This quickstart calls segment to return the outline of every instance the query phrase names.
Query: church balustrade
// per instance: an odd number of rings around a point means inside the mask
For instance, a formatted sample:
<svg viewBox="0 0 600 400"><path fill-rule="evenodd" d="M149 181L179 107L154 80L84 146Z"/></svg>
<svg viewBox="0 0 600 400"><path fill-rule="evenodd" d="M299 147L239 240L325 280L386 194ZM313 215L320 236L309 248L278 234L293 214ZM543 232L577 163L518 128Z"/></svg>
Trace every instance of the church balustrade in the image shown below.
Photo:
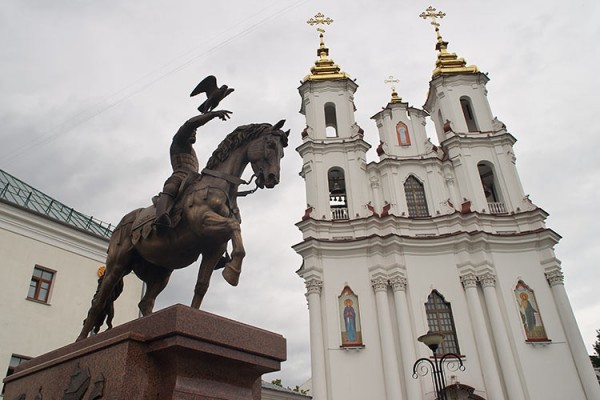
<svg viewBox="0 0 600 400"><path fill-rule="evenodd" d="M506 209L504 203L502 202L488 202L488 207L490 214L499 214L506 213Z"/></svg>
<svg viewBox="0 0 600 400"><path fill-rule="evenodd" d="M339 207L341 208L335 207L337 208L331 208L331 218L334 220L345 220L349 219L348 211L348 207Z"/></svg>

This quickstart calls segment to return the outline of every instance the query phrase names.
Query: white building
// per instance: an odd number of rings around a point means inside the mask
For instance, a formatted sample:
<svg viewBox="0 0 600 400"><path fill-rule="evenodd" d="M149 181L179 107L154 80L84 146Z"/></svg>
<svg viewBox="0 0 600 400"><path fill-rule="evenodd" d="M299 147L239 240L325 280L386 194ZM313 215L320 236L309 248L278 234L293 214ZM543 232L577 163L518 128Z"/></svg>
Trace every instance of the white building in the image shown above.
<svg viewBox="0 0 600 400"><path fill-rule="evenodd" d="M0 373L3 377L22 361L39 355L73 342L79 333L97 285L99 267L104 265L110 232L110 226L78 212L53 199L0 169ZM115 325L137 318L138 314L137 304L141 298L142 282L132 275L125 278L125 290L116 302Z"/></svg>
<svg viewBox="0 0 600 400"><path fill-rule="evenodd" d="M430 330L445 333L440 353L458 353L466 371L447 372L447 382L458 398L495 399L600 399L600 390L566 294L560 264L553 251L561 236L545 226L546 213L525 196L515 163L514 138L491 111L487 96L488 76L448 51L436 24L438 57L423 110L409 106L394 90L389 104L373 116L380 134L379 162L366 163L366 153L369 148L355 119L354 96L358 86L330 58L322 34L318 60L299 88L306 122L302 144L297 149L303 160L302 174L306 185L307 208L303 220L297 224L304 240L293 248L304 258L298 274L305 280L309 305L313 398L317 400L388 399L435 399L434 388L429 376L413 379L413 365L418 358L432 356L430 350L416 339ZM432 145L425 132L427 116L434 122L440 146Z"/></svg>

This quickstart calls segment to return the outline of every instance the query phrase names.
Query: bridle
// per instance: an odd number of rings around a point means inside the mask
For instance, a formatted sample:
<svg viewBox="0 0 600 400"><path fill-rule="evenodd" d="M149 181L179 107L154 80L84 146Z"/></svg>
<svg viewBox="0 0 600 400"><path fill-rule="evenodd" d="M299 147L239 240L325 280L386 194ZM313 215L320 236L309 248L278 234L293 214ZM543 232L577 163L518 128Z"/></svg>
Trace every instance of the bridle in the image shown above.
<svg viewBox="0 0 600 400"><path fill-rule="evenodd" d="M252 183L252 180L255 180L256 185L253 189L244 191L238 191L235 197L244 197L255 192L259 189L258 184L256 180L259 174L263 172L263 168L260 166L258 173L254 173L247 182L246 181L236 176L218 171L206 168L202 170L201 174L216 177L224 180L232 184L237 185L248 185ZM262 159L265 160L267 159L267 150L268 136L263 136L263 154Z"/></svg>
<svg viewBox="0 0 600 400"><path fill-rule="evenodd" d="M257 178L257 174L252 175L249 181L246 181L238 177L218 171L212 170L205 167L200 174L216 177L224 180L235 185L249 185L253 179ZM250 190L244 191L238 191L235 197L243 197L253 193L258 189L258 185L255 181L256 187ZM258 172L262 172L262 168L261 170Z"/></svg>

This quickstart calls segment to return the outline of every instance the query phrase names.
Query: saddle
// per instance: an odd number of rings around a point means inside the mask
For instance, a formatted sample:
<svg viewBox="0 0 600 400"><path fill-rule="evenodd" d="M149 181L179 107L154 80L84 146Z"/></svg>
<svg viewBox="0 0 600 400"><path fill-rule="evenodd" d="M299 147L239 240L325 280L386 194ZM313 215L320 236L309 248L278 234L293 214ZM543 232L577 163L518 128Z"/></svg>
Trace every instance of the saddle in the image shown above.
<svg viewBox="0 0 600 400"><path fill-rule="evenodd" d="M131 231L131 238L133 245L137 244L141 239L147 239L153 231L154 233L153 224L156 219L156 202L157 196L153 196L152 201L153 205L141 210L133 221ZM182 196L184 192L200 175L200 174L193 172L189 172L181 184L178 191L175 203L169 213L171 221L171 229L175 228L181 220L183 212L183 207Z"/></svg>
<svg viewBox="0 0 600 400"><path fill-rule="evenodd" d="M140 210L132 224L131 233L131 240L134 245L138 243L142 239L146 239L154 232L153 225L156 218L156 210L154 205ZM182 203L177 201L169 213L170 215L172 224L171 229L175 228L182 219L183 209Z"/></svg>

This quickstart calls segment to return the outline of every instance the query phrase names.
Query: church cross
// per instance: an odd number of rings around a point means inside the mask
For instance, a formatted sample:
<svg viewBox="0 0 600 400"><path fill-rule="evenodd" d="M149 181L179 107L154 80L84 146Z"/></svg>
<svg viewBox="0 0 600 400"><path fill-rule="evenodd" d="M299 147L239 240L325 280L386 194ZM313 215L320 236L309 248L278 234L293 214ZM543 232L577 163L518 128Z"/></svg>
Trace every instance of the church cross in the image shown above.
<svg viewBox="0 0 600 400"><path fill-rule="evenodd" d="M390 84L392 91L392 92L396 92L396 89L394 84L399 82L399 79L396 79L394 76L390 75L387 80L386 78L384 81L385 84Z"/></svg>
<svg viewBox="0 0 600 400"><path fill-rule="evenodd" d="M307 25L308 24L312 26L317 25L329 25L334 22L331 18L327 17L326 17L321 13L319 12L312 18L307 21ZM321 28L317 28L317 29L321 33L325 31Z"/></svg>
<svg viewBox="0 0 600 400"><path fill-rule="evenodd" d="M431 18L432 22L430 23L436 27L436 30L438 26L439 28L439 24L436 20L436 18L443 19L446 15L444 12L440 11L436 12L437 10L431 6L429 6L426 10L419 15L422 18L426 20L427 18Z"/></svg>

